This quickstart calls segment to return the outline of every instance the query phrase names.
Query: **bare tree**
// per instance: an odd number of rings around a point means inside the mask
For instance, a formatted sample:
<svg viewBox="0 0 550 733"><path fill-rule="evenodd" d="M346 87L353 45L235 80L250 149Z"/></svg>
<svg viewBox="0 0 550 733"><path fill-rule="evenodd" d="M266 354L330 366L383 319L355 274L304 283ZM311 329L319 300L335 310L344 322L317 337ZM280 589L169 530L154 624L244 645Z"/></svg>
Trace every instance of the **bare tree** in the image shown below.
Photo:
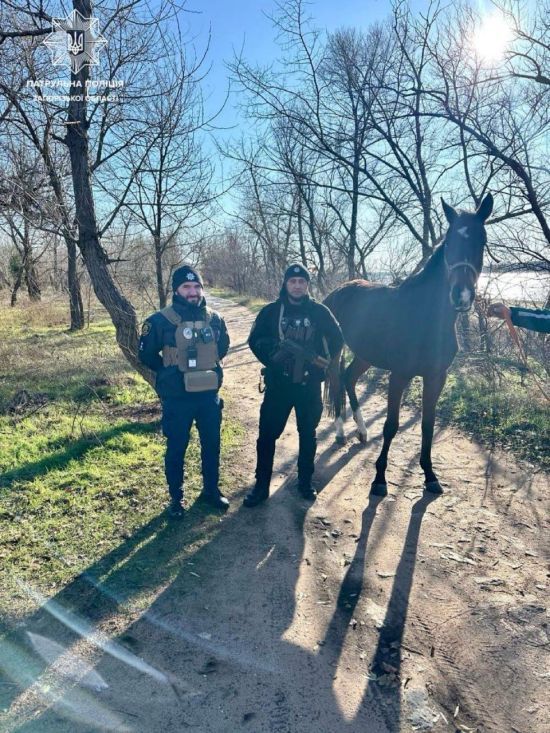
<svg viewBox="0 0 550 733"><path fill-rule="evenodd" d="M504 67L504 73L496 73L492 65L486 65L466 44L464 39L471 37L479 18L473 11L456 17L450 17L441 30L446 42L434 42L430 47L432 66L431 85L423 90L424 95L432 100L424 115L444 122L460 136L462 146L470 161L477 159L478 179L480 169L484 171L484 178L500 188L506 209L492 222L520 218L535 219L546 246L550 245L550 226L546 212L549 203L550 185L546 164L545 139L548 133L548 94L550 90L535 79L525 79L517 73L517 62L532 49L532 41L517 33L507 62L513 66ZM537 88L535 95L532 88L533 83ZM521 49L527 44L525 55Z"/></svg>
<svg viewBox="0 0 550 733"><path fill-rule="evenodd" d="M213 176L213 167L204 153L198 137L199 133L207 125L197 76L201 61L194 63L185 59L182 49L175 47L171 49L171 65L154 69L153 85L160 94L145 100L142 109L143 118L151 122L134 144L124 150L125 167L116 176L123 179L133 172L134 180L126 199L125 207L131 212L133 218L151 235L153 244L158 303L163 308L166 304L170 272L167 260L168 251L173 250L184 232L193 237L192 231L200 228L208 214L208 208L213 198L211 187Z"/></svg>
<svg viewBox="0 0 550 733"><path fill-rule="evenodd" d="M145 101L162 94L151 86L152 69L164 60L163 40L177 30L181 7L167 0L157 5L153 14L145 2L116 0L114 4L99 3L94 7L100 16L103 33L110 33L108 51L104 55L100 71L106 75L105 93L89 99L90 68L86 65L71 71L71 91L67 104L51 103L48 108L49 115L45 123L49 136L37 134L45 122L37 114L36 100L29 95L19 96L25 79L18 78L18 85L8 78L0 84L6 108L13 108L19 117L12 124L26 127L26 133L43 155L53 188L60 188L51 145L66 146L69 158L78 246L97 296L108 312L115 327L117 342L128 361L147 378L152 378L137 359L138 323L134 307L115 282L111 268L111 260L101 239L118 219L134 183L136 171L132 171L114 206L106 206L106 197L95 197L94 188L107 189L110 172L123 152L131 147L151 122L139 114ZM27 0L22 4L9 3L10 11L2 21L11 23L11 28L0 30L0 47L8 45L4 56L14 67L22 53L32 56L44 54L36 40L51 30L51 19L44 11L41 3ZM85 18L92 17L94 10L91 0L73 0L72 7ZM110 84L124 73L124 94L115 95ZM124 136L125 122L133 117L137 122L130 136ZM47 147L41 143L47 138Z"/></svg>
<svg viewBox="0 0 550 733"><path fill-rule="evenodd" d="M39 158L35 155L30 155L19 145L7 145L2 152L3 173L0 177L0 228L10 239L17 252L17 257L12 259L12 270L16 276L10 304L15 306L18 288L25 282L30 300L41 300L41 291L37 268L37 264L48 248L49 240L43 236L52 232L56 224L55 215L50 188Z"/></svg>

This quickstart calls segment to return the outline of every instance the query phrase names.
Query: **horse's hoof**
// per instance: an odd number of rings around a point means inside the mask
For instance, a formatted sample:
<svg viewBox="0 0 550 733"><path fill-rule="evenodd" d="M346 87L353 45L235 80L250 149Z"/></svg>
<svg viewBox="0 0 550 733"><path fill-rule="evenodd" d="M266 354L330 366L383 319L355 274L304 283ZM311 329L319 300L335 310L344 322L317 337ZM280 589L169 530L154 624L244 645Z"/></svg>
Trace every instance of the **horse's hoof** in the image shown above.
<svg viewBox="0 0 550 733"><path fill-rule="evenodd" d="M346 437L342 435L337 435L335 439L335 441L338 445L342 446L346 444Z"/></svg>
<svg viewBox="0 0 550 733"><path fill-rule="evenodd" d="M357 431L357 435L358 439L361 444L366 445L367 443L367 435L366 433L362 433L359 431Z"/></svg>
<svg viewBox="0 0 550 733"><path fill-rule="evenodd" d="M371 486L370 493L371 495L380 496L382 497L387 496L388 491L387 488L387 483L379 483L373 482Z"/></svg>
<svg viewBox="0 0 550 733"><path fill-rule="evenodd" d="M443 493L443 489L438 480L435 481L425 482L425 491L434 494L439 495Z"/></svg>

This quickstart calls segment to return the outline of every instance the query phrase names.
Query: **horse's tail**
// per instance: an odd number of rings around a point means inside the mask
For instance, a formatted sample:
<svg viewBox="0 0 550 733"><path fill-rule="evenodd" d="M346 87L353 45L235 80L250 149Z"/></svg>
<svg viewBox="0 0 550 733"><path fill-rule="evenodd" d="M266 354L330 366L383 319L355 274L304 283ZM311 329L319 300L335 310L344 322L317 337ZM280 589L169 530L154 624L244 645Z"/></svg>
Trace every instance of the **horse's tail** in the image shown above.
<svg viewBox="0 0 550 733"><path fill-rule="evenodd" d="M324 389L323 400L326 414L330 417L337 417L341 416L345 408L346 391L345 388L345 360L344 356L345 352L345 346L339 354L335 355L330 364L327 373Z"/></svg>

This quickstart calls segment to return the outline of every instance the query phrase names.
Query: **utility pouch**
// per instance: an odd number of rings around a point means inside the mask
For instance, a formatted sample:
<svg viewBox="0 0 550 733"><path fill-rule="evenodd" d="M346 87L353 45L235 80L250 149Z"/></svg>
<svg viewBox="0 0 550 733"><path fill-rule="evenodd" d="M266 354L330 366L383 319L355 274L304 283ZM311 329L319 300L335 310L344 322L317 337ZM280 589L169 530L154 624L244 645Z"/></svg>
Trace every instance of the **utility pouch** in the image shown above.
<svg viewBox="0 0 550 733"><path fill-rule="evenodd" d="M198 353L196 347L189 347L187 350L187 369L195 369L197 366L197 359Z"/></svg>
<svg viewBox="0 0 550 733"><path fill-rule="evenodd" d="M219 381L217 372L213 370L205 370L203 371L193 371L185 372L183 376L184 380L185 390L188 392L198 392L218 390L219 386Z"/></svg>

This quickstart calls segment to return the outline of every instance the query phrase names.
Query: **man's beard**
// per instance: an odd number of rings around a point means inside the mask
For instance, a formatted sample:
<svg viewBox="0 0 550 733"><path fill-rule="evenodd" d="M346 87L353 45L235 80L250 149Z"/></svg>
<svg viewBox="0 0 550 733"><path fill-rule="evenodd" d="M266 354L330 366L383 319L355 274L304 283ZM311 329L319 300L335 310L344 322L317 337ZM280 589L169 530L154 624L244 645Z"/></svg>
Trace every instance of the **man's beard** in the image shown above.
<svg viewBox="0 0 550 733"><path fill-rule="evenodd" d="M305 294L300 294L302 295L295 296L289 293L287 293L288 296L290 300L296 303L299 303L303 301L305 297Z"/></svg>

